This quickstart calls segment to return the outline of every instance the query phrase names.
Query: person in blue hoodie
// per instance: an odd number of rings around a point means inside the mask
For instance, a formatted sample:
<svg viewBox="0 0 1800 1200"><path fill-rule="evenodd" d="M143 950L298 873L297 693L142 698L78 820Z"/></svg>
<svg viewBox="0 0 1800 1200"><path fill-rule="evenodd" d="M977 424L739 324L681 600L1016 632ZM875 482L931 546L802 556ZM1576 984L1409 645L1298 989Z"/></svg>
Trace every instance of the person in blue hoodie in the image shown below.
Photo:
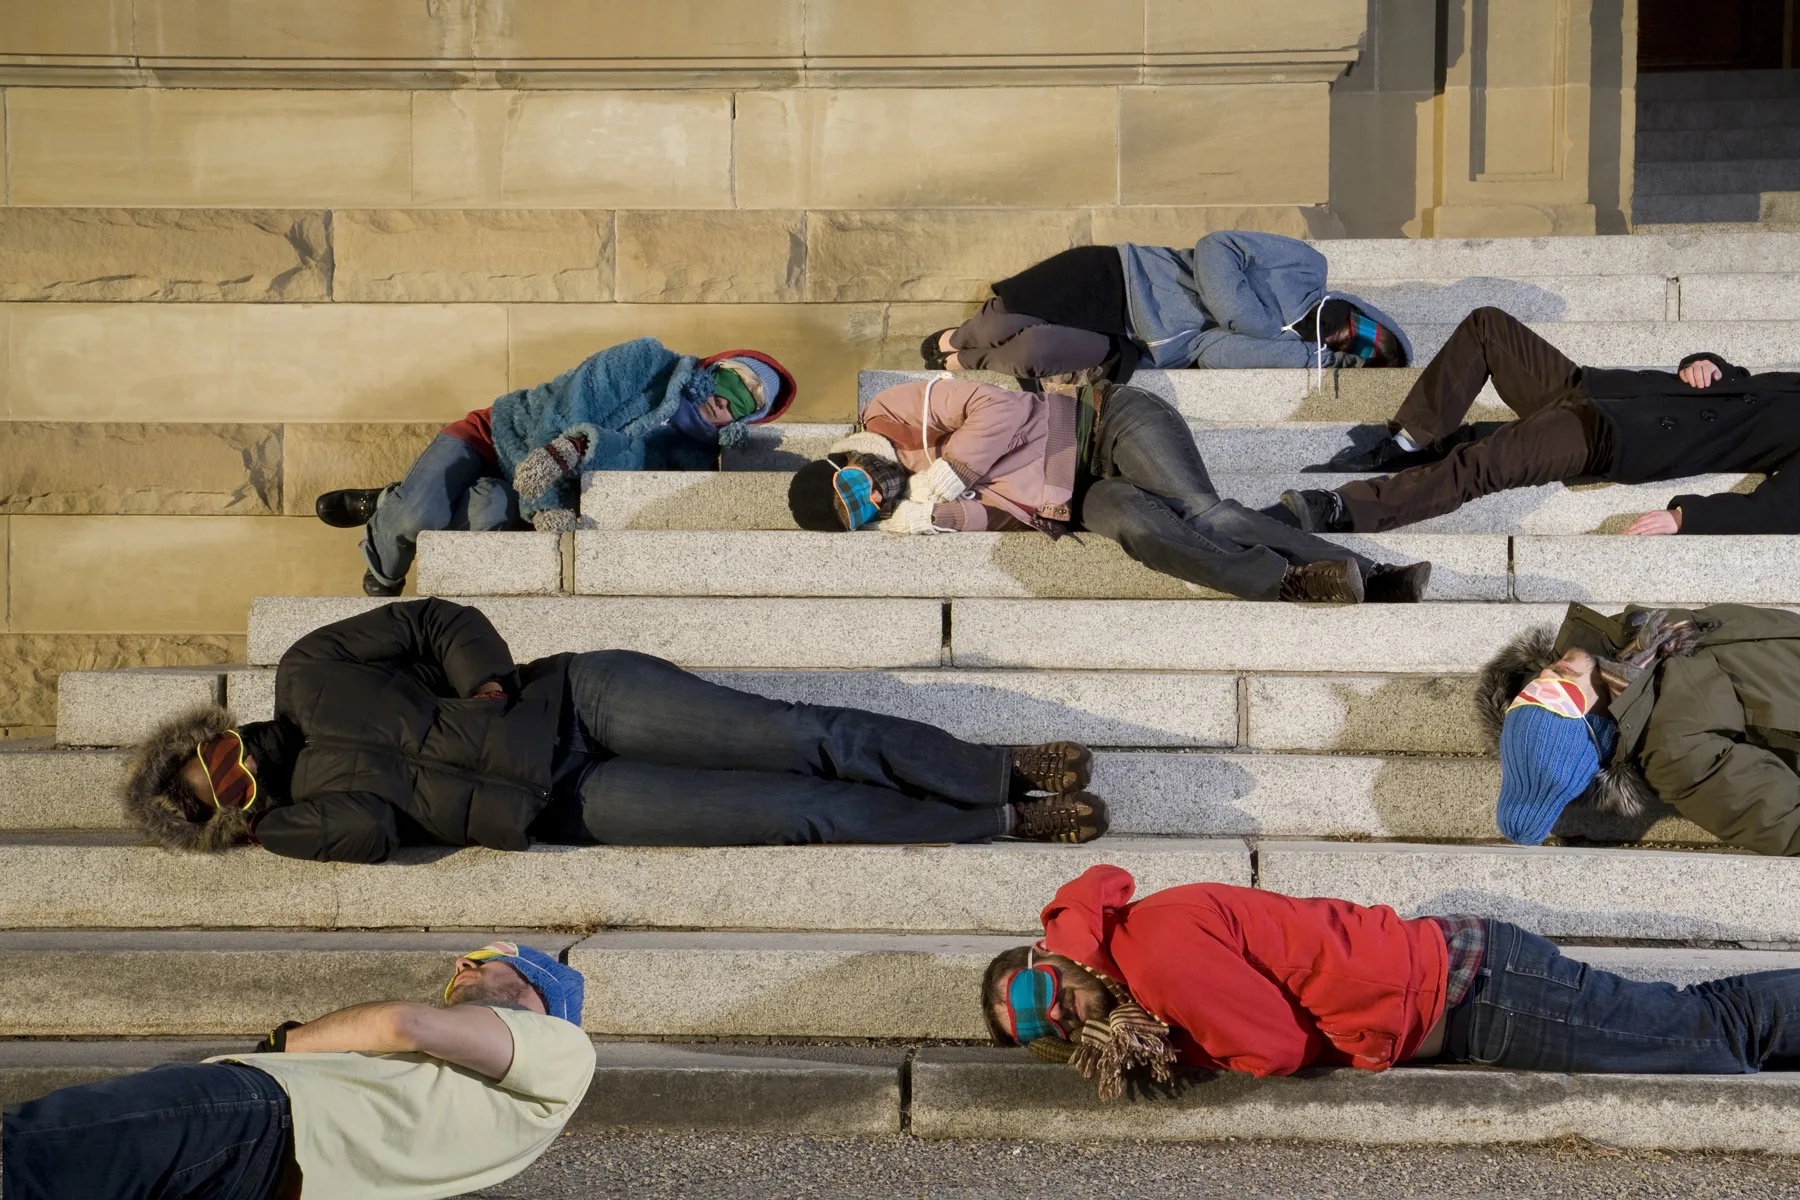
<svg viewBox="0 0 1800 1200"><path fill-rule="evenodd" d="M418 534L425 530L497 530L530 526L541 531L562 531L576 527L581 473L604 470L698 470L716 468L718 449L742 441L747 426L775 420L791 405L798 390L791 374L772 357L754 350L731 350L703 359L670 351L654 338L642 337L602 350L547 383L516 390L442 429L402 479L384 488L339 489L316 498L318 518L338 528L363 526L364 592L373 596L398 596L414 557Z"/></svg>
<svg viewBox="0 0 1800 1200"><path fill-rule="evenodd" d="M927 368L989 370L1031 379L1088 373L1083 383L1102 376L1123 384L1137 368L1244 368L1409 365L1412 345L1396 324L1367 301L1328 291L1325 257L1304 241L1264 232L1219 232L1203 237L1190 249L1132 244L1078 247L1061 252L993 286L994 297L963 326L936 331L923 341L920 352Z"/></svg>

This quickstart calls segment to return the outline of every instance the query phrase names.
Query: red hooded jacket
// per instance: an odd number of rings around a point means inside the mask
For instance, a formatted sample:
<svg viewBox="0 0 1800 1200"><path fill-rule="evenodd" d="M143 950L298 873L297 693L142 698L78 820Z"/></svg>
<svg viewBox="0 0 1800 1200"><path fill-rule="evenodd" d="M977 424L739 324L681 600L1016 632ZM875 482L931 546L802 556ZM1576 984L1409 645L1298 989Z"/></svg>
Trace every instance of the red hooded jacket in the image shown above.
<svg viewBox="0 0 1800 1200"><path fill-rule="evenodd" d="M1132 904L1135 883L1129 872L1098 864L1061 888L1042 914L1044 948L1125 984L1139 1004L1173 1028L1173 1044L1185 1066L1243 1072L1256 1076L1285 1075L1312 1064L1382 1070L1411 1056L1442 1015L1449 962L1443 934L1434 920L1403 920L1389 906L1366 907L1334 899L1296 899L1267 891L1216 884L1169 887Z"/></svg>

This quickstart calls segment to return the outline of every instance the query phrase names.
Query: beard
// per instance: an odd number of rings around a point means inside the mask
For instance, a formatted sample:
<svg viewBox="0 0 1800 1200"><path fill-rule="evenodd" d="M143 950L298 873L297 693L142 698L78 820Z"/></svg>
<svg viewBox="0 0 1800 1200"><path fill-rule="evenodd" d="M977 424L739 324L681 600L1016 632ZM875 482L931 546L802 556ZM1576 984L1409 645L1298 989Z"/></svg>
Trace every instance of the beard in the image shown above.
<svg viewBox="0 0 1800 1200"><path fill-rule="evenodd" d="M471 1004L478 1005L493 1005L528 1009L527 998L535 992L529 983L514 972L477 975L452 986L446 1001L447 1006Z"/></svg>

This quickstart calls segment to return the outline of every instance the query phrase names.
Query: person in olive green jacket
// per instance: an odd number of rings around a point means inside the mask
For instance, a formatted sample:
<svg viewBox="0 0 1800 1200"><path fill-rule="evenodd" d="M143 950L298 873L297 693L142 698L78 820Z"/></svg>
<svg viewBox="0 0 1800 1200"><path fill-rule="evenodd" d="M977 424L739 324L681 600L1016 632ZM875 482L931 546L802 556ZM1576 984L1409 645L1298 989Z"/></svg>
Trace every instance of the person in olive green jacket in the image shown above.
<svg viewBox="0 0 1800 1200"><path fill-rule="evenodd" d="M1521 635L1485 666L1475 700L1486 732L1502 758L1502 791L1496 817L1503 833L1516 843L1539 844L1547 838L1566 807L1577 800L1627 819L1641 817L1659 800L1727 843L1768 855L1800 855L1800 614L1733 603L1690 610L1631 608L1613 618L1573 603L1559 630L1543 626Z"/></svg>

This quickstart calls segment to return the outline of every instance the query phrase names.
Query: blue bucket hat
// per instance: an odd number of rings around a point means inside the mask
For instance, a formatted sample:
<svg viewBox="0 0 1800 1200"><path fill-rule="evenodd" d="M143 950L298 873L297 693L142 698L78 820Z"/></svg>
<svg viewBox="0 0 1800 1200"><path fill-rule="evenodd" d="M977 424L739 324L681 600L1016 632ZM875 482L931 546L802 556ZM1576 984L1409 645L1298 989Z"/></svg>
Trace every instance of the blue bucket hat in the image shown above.
<svg viewBox="0 0 1800 1200"><path fill-rule="evenodd" d="M579 1027L581 1023L585 987L583 974L544 952L512 942L497 941L460 957L477 962L502 961L513 967L539 994L544 1003L547 1015L565 1020ZM455 979L445 990L446 1001Z"/></svg>
<svg viewBox="0 0 1800 1200"><path fill-rule="evenodd" d="M1507 839L1520 845L1540 845L1546 840L1568 804L1585 792L1611 755L1617 740L1617 724L1605 714L1592 713L1574 718L1534 704L1517 704L1506 713L1500 738L1502 781L1496 812L1496 824Z"/></svg>

